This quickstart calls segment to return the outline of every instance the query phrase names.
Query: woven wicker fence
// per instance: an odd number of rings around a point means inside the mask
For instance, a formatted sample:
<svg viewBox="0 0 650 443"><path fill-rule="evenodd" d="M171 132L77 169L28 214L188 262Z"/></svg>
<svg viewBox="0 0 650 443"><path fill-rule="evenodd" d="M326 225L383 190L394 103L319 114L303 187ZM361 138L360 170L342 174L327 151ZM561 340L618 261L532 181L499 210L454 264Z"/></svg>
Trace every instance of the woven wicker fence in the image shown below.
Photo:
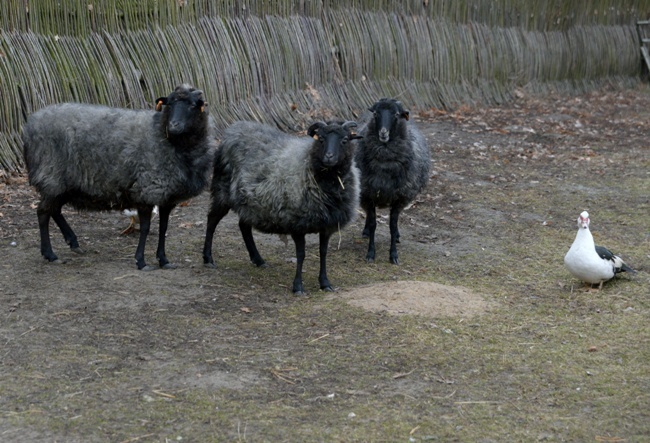
<svg viewBox="0 0 650 443"><path fill-rule="evenodd" d="M48 34L69 35L86 35L92 32L113 32L144 29L154 26L180 25L186 23L197 23L202 17L240 17L274 15L284 17L299 15L321 18L330 12L343 9L367 12L382 12L421 16L433 19L449 20L455 23L476 23L502 27L522 27L528 30L565 30L574 26L603 25L628 25L650 13L650 2L646 0L591 0L587 1L557 0L315 0L92 0L3 0L0 4L0 26L4 29Z"/></svg>
<svg viewBox="0 0 650 443"><path fill-rule="evenodd" d="M606 20L595 20L583 11L571 13L559 7L573 2L549 1L536 3L566 20L589 22L569 27L545 27L522 11L496 17L497 8L523 8L524 2L502 0L491 2L430 2L352 1L356 8L341 9L332 2L293 1L279 2L276 11L265 10L273 2L201 1L182 0L129 2L117 0L100 2L64 0L50 1L8 0L0 5L0 72L0 167L11 170L22 166L20 131L26 115L46 105L67 100L136 108L149 108L156 97L167 94L179 83L188 82L204 90L219 130L236 119L252 119L274 124L286 130L301 130L312 118L351 117L382 96L398 97L411 108L451 107L470 102L497 103L508 100L515 87L583 90L607 81L634 82L639 69L638 43L632 15L650 3L635 1ZM504 24L519 22L518 26L498 26L490 22L499 21ZM613 2L598 1L592 4L603 8ZM29 4L29 15L15 5ZM491 11L480 9L492 3ZM126 11L124 4L137 5ZM477 14L485 19L472 21Z"/></svg>

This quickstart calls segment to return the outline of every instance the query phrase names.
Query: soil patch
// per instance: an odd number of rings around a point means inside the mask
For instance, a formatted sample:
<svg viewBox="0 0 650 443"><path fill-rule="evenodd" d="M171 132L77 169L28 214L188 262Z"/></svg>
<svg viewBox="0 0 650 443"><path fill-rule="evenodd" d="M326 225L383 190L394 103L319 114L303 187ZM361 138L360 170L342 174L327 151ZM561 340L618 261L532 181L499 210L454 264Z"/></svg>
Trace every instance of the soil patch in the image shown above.
<svg viewBox="0 0 650 443"><path fill-rule="evenodd" d="M395 315L418 315L430 317L459 317L468 318L488 312L493 303L486 300L482 295L461 287L444 285L432 282L408 281L395 281L368 285L341 292L340 298L352 305L374 312L384 312Z"/></svg>

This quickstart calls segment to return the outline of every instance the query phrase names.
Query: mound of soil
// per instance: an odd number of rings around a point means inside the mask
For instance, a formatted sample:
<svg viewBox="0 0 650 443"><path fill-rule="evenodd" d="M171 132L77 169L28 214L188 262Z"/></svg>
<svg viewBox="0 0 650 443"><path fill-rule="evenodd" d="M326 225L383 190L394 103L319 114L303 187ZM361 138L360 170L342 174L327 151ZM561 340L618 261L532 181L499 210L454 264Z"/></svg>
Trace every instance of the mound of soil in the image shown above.
<svg viewBox="0 0 650 443"><path fill-rule="evenodd" d="M444 317L453 316L467 318L487 312L491 304L482 295L461 287L444 285L432 282L408 281L393 281L359 287L343 291L336 295L352 305L374 312L385 312L395 315L420 315L430 317Z"/></svg>

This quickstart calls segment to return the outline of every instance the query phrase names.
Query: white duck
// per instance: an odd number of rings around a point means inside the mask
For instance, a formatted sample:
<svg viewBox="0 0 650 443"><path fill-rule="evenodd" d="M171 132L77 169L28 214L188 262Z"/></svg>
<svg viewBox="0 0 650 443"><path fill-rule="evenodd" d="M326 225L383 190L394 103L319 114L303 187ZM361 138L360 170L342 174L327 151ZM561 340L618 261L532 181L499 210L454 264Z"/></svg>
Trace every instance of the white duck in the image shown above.
<svg viewBox="0 0 650 443"><path fill-rule="evenodd" d="M619 272L625 272L636 273L633 269L626 265L622 259L614 254L606 248L601 246L596 246L589 228L590 219L587 211L583 211L579 216L577 220L579 229L575 239L572 245L564 258L564 262L569 271L577 278L591 285L598 284L600 290L604 282L611 279Z"/></svg>
<svg viewBox="0 0 650 443"><path fill-rule="evenodd" d="M121 230L121 235L128 235L136 231L139 228L136 228L136 224L139 224L139 218L138 213L136 209L126 209L122 211L123 215L124 215L130 218L130 222L128 226L122 232ZM154 206L152 213L152 219L159 213L158 206Z"/></svg>

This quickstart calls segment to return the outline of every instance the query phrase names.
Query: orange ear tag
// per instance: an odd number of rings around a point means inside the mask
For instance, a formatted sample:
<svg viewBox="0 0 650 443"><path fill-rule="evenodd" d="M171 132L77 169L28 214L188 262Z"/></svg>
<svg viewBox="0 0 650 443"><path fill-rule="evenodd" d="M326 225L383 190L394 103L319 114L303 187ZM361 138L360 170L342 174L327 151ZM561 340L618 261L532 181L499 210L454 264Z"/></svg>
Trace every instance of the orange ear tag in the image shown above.
<svg viewBox="0 0 650 443"><path fill-rule="evenodd" d="M163 103L162 100L161 100L157 102L155 109L158 113L159 112L162 110Z"/></svg>

